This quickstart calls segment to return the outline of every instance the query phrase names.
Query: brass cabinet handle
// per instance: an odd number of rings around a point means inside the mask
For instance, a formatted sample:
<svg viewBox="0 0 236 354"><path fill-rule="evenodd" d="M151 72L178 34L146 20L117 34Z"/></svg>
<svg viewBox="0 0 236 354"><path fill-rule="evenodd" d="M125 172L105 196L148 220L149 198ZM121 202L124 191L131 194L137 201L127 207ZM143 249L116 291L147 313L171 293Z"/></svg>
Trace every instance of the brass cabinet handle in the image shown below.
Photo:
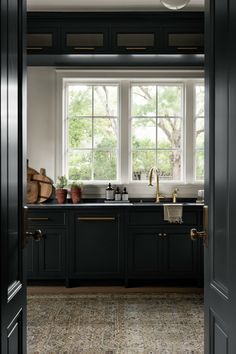
<svg viewBox="0 0 236 354"><path fill-rule="evenodd" d="M178 50L196 50L199 48L197 47L177 47Z"/></svg>
<svg viewBox="0 0 236 354"><path fill-rule="evenodd" d="M47 221L50 219L47 217L29 217L28 220L31 221Z"/></svg>
<svg viewBox="0 0 236 354"><path fill-rule="evenodd" d="M208 247L208 206L205 205L203 208L203 231L197 231L195 228L190 231L191 240L195 241L196 240L199 238L203 238L203 242L206 247Z"/></svg>
<svg viewBox="0 0 236 354"><path fill-rule="evenodd" d="M78 217L77 220L80 221L113 221L117 218L113 217Z"/></svg>
<svg viewBox="0 0 236 354"><path fill-rule="evenodd" d="M93 47L75 47L72 49L77 50L87 50L92 51L96 49Z"/></svg>
<svg viewBox="0 0 236 354"><path fill-rule="evenodd" d="M41 241L43 238L43 234L41 230L36 230L33 232L26 232L26 242L27 244L27 239L32 238L37 242Z"/></svg>
<svg viewBox="0 0 236 354"><path fill-rule="evenodd" d="M146 47L126 47L126 50L131 50L129 51L135 50L133 51L138 50L145 50L148 48Z"/></svg>
<svg viewBox="0 0 236 354"><path fill-rule="evenodd" d="M40 51L38 50L43 50L43 47L27 47L27 50L35 50Z"/></svg>
<svg viewBox="0 0 236 354"><path fill-rule="evenodd" d="M165 233L163 233L163 237L167 237L167 234Z"/></svg>
<svg viewBox="0 0 236 354"><path fill-rule="evenodd" d="M162 233L158 233L158 236L161 237L162 237Z"/></svg>

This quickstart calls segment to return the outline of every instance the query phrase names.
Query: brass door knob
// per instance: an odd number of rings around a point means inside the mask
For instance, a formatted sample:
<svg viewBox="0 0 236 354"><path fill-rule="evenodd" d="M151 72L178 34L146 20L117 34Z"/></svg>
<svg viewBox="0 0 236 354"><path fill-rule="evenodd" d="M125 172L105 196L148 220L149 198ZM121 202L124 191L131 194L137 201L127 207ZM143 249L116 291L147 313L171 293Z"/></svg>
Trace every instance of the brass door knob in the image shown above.
<svg viewBox="0 0 236 354"><path fill-rule="evenodd" d="M191 239L192 240L194 241L200 238L204 239L203 240L204 245L207 246L208 244L208 235L206 231L198 231L195 229L191 229L190 233Z"/></svg>
<svg viewBox="0 0 236 354"><path fill-rule="evenodd" d="M43 234L41 230L36 230L33 232L26 232L26 237L27 239L32 238L37 242L41 241L43 238Z"/></svg>

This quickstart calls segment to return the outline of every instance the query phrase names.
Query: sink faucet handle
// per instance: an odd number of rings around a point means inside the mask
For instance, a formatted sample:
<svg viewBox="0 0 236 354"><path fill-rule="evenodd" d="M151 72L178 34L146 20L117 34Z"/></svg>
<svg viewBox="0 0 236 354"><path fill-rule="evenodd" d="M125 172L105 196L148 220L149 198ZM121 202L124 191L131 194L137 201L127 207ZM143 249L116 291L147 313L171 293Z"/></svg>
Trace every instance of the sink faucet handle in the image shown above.
<svg viewBox="0 0 236 354"><path fill-rule="evenodd" d="M172 194L172 202L175 203L176 203L177 195L177 194L179 190L178 188L175 188Z"/></svg>

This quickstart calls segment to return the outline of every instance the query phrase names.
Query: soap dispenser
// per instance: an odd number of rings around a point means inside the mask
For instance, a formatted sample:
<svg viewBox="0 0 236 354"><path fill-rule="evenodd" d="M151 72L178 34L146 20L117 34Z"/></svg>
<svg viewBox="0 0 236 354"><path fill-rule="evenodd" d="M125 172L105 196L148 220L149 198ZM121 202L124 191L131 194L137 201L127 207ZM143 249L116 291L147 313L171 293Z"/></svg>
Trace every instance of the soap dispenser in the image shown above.
<svg viewBox="0 0 236 354"><path fill-rule="evenodd" d="M109 183L107 189L106 187L105 196L106 200L113 200L114 198L114 190L111 185L111 183Z"/></svg>
<svg viewBox="0 0 236 354"><path fill-rule="evenodd" d="M128 201L129 200L129 196L126 188L125 186L122 193L122 200L124 201Z"/></svg>

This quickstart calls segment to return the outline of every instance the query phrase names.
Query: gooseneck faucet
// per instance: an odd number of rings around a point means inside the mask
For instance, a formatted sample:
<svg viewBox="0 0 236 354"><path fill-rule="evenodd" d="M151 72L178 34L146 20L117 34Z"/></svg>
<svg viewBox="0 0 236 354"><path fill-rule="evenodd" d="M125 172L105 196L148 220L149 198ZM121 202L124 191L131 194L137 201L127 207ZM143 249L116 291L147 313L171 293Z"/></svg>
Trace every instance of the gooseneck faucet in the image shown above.
<svg viewBox="0 0 236 354"><path fill-rule="evenodd" d="M149 172L149 186L153 186L152 181L153 181L154 173L156 176L156 201L154 202L159 203L160 201L161 196L160 194L159 179L159 175L158 171L156 167L152 167Z"/></svg>

